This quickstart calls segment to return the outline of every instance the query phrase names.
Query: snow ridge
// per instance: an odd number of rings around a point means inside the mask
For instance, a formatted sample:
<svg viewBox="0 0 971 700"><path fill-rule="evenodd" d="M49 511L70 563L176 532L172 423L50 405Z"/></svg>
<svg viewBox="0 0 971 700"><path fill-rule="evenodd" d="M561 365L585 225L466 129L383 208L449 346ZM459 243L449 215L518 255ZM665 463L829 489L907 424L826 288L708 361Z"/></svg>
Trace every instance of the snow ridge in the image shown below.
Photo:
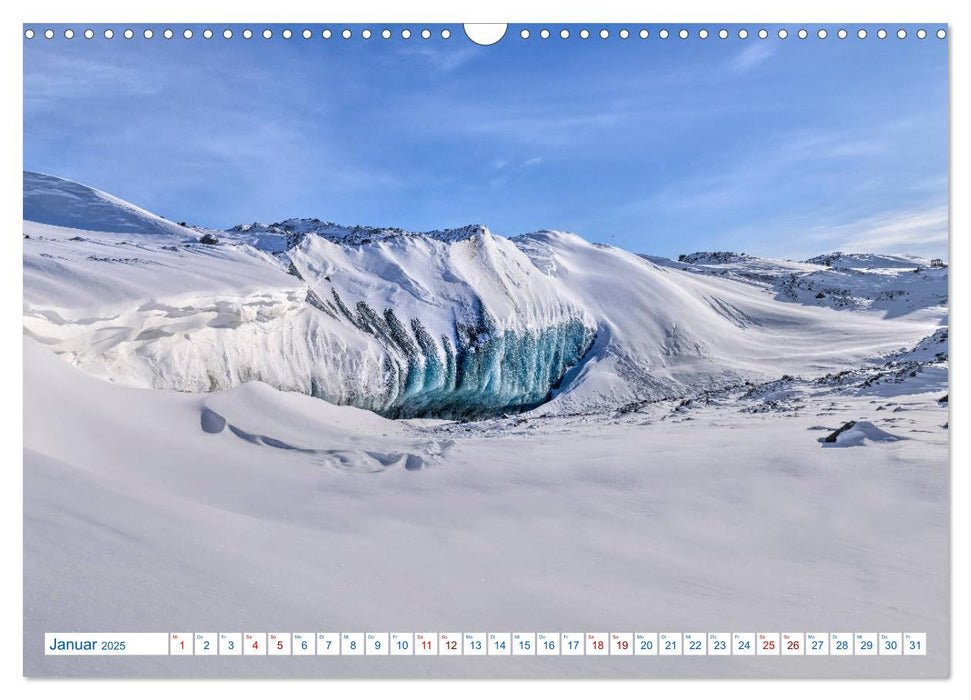
<svg viewBox="0 0 971 700"><path fill-rule="evenodd" d="M679 256L677 261L651 256L641 256L657 264L701 275L709 275L753 285L774 296L777 300L840 310L877 311L889 316L898 316L947 306L947 264L940 260L897 254L831 253L814 257L802 262L763 258L742 253L720 252L699 252Z"/></svg>
<svg viewBox="0 0 971 700"><path fill-rule="evenodd" d="M228 233L240 235L258 248L277 252L290 249L301 241L308 234L316 235L338 244L347 245L362 245L402 237L420 237L452 243L487 234L489 230L482 224L473 224L457 228L419 232L413 232L395 227L347 226L314 218L292 218L273 224L254 223L235 226L227 230Z"/></svg>
<svg viewBox="0 0 971 700"><path fill-rule="evenodd" d="M23 171L23 216L24 220L77 229L117 233L185 236L187 232L185 228L99 190L65 179L45 174Z"/></svg>
<svg viewBox="0 0 971 700"><path fill-rule="evenodd" d="M309 218L233 227L211 246L200 243L194 230L174 224L96 190L53 177L25 175L24 250L24 332L90 374L128 385L191 392L220 391L253 381L394 417L480 418L515 411L554 414L601 412L662 397L689 396L746 381L769 381L785 374L813 377L856 368L917 344L946 324L947 269L906 258L907 266L856 256L856 263L880 266L860 269L771 260L735 253L694 254L689 262L641 256L564 232L542 231L510 239L494 235L481 225L418 234L394 228L348 227Z"/></svg>

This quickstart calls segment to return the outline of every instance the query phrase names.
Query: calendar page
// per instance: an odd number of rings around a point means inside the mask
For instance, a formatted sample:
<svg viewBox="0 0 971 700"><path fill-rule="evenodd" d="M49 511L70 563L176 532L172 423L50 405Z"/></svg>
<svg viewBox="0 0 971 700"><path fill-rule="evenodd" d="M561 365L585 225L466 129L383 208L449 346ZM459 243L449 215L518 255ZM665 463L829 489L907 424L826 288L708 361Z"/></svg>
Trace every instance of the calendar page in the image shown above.
<svg viewBox="0 0 971 700"><path fill-rule="evenodd" d="M948 281L948 25L939 23L546 23L480 24L205 23L23 24L23 669L31 677L267 678L943 678L950 673Z"/></svg>

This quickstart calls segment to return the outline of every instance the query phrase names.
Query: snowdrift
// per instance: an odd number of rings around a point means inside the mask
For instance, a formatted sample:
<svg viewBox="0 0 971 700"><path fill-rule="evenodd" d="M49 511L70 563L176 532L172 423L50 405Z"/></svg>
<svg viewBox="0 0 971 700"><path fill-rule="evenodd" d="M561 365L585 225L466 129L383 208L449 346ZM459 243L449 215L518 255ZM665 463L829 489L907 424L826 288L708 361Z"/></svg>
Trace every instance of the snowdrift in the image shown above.
<svg viewBox="0 0 971 700"><path fill-rule="evenodd" d="M818 440L824 448L841 448L863 446L871 442L895 442L905 438L887 432L868 421L850 421L831 434Z"/></svg>
<svg viewBox="0 0 971 700"><path fill-rule="evenodd" d="M57 226L116 233L128 233L158 235L179 235L181 226L99 190L54 176L24 171L23 176L23 216L25 220L41 222Z"/></svg>

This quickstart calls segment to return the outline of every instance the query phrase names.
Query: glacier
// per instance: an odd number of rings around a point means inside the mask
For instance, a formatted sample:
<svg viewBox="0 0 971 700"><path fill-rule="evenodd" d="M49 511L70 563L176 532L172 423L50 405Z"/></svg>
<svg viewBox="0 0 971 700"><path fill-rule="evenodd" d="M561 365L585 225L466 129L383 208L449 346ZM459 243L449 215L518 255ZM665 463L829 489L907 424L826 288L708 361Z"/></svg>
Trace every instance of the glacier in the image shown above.
<svg viewBox="0 0 971 700"><path fill-rule="evenodd" d="M379 611L386 629L542 629L627 629L631 619L653 620L660 629L737 629L751 619L774 619L780 628L919 629L935 642L921 674L948 674L948 401L947 268L914 257L845 255L801 262L699 252L681 261L645 257L564 232L542 231L506 239L479 225L425 233L299 219L215 231L179 225L77 183L25 175L23 247L24 670L29 676L104 674L82 657L44 656L44 632L68 629L168 629L189 611L198 629L296 629L308 620L324 620L331 629L359 629ZM116 674L165 675L168 657L104 657ZM877 427L841 449L826 449L816 440L849 423ZM630 674L625 658L613 655L574 674ZM774 660L756 656L732 673L782 673ZM405 676L427 673L405 657L389 657L385 672ZM351 657L334 657L329 676L367 674ZM819 673L844 673L838 657L819 657ZM482 674L485 658L454 666L450 672ZM822 583L840 582L841 600L818 595ZM607 581L610 591L597 606L581 605ZM650 665L636 673L672 676L678 668ZM211 673L202 657L184 674ZM260 675L248 658L233 672ZM252 572L272 571L286 591ZM313 664L294 673L320 674Z"/></svg>
<svg viewBox="0 0 971 700"><path fill-rule="evenodd" d="M551 281L534 272L528 258L508 240L492 236L483 226L417 236L410 234L353 242L314 236L300 239L287 250L288 272L308 285L308 302L334 322L345 324L378 343L383 350L380 391L352 403L390 417L476 418L531 409L548 400L568 370L578 364L593 344L597 327L580 306L563 301ZM315 383L309 394L340 403L324 382Z"/></svg>
<svg viewBox="0 0 971 700"><path fill-rule="evenodd" d="M477 418L532 409L548 400L567 371L579 362L593 344L596 333L576 318L535 330L502 330L477 306L478 312L470 321L455 321L453 333L434 338L417 317L406 326L390 308L379 314L364 302L359 302L353 313L334 291L335 303L345 318L358 328L380 340L388 352L383 364L384 394L361 398L353 404L392 418L423 417L450 418ZM339 402L324 386L316 384L308 391L313 396Z"/></svg>
<svg viewBox="0 0 971 700"><path fill-rule="evenodd" d="M684 263L641 256L562 232L543 231L510 238L493 235L483 224L428 232L336 224L315 219L292 219L276 224L248 224L220 232L177 224L92 188L52 176L24 173L24 332L85 372L122 385L186 392L214 392L255 381L394 418L478 419L509 413L567 414L609 411L630 404L792 374L819 376L877 358L934 333L946 320L946 296L913 294L841 310L781 297L774 286L761 283L770 268L782 274L841 275L840 284L894 288L947 272L929 268L915 276L907 266L922 262L908 257L897 268L843 272L815 263L790 264L754 258L730 260L740 271L725 275ZM199 242L207 232L221 240L217 246Z"/></svg>
<svg viewBox="0 0 971 700"><path fill-rule="evenodd" d="M198 230L174 224L88 187L48 176L26 175L25 213L54 223L25 222L25 333L49 346L89 373L132 385L180 391L216 391L254 380L395 418L418 417L472 419L531 409L549 400L567 371L576 366L593 344L597 326L580 306L564 301L552 281L539 274L519 249L480 226L422 234L326 224L314 230L246 226L219 233L220 246L202 245Z"/></svg>

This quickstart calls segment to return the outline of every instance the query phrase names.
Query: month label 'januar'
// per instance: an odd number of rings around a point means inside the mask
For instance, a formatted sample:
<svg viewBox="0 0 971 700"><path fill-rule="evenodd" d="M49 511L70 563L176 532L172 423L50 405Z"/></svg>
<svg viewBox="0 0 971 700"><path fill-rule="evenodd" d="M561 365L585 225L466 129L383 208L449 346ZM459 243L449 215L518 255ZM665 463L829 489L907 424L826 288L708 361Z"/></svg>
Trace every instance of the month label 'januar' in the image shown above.
<svg viewBox="0 0 971 700"><path fill-rule="evenodd" d="M70 633L44 633L45 654L52 656L91 656L95 655L118 656L130 655L141 656L157 656L170 654L170 642L169 635L164 633L88 633L68 632Z"/></svg>

